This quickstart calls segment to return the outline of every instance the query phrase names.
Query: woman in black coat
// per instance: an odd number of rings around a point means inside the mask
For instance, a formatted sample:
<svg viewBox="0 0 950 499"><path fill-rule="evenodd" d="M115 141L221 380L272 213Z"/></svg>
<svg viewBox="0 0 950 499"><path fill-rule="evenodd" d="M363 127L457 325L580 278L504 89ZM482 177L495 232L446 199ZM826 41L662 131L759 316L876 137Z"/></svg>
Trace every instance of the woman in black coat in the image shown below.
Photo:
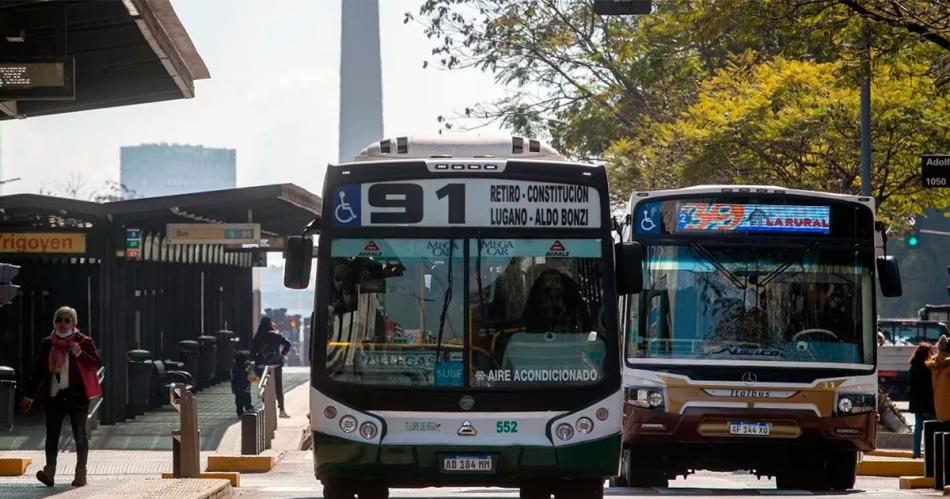
<svg viewBox="0 0 950 499"><path fill-rule="evenodd" d="M913 458L919 458L921 454L921 440L924 421L934 419L935 413L931 370L924 364L931 354L932 345L925 342L919 343L910 358L909 381L910 392L909 397L909 411L915 415L913 454Z"/></svg>

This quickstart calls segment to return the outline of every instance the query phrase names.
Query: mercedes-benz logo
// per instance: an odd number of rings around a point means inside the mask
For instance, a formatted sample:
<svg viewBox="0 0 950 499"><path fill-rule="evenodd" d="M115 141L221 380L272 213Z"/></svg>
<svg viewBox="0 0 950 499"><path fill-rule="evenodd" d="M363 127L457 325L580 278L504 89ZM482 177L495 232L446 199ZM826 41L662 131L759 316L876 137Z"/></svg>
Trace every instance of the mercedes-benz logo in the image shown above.
<svg viewBox="0 0 950 499"><path fill-rule="evenodd" d="M466 395L461 398L459 402L459 406L462 410L466 410L466 411L470 410L474 407L475 403L474 398L468 395Z"/></svg>
<svg viewBox="0 0 950 499"><path fill-rule="evenodd" d="M741 381L746 385L751 386L757 383L757 377L755 373L751 372L745 372L741 377Z"/></svg>

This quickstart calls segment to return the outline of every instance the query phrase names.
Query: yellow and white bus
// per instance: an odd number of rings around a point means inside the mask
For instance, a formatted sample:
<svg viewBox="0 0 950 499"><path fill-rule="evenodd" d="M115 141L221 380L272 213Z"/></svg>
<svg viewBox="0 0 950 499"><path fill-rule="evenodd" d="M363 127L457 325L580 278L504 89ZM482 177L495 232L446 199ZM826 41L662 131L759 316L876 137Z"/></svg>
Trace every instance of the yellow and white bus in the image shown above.
<svg viewBox="0 0 950 499"><path fill-rule="evenodd" d="M877 399L875 275L879 278L884 296L900 295L900 280L895 261L884 253L883 225L875 223L874 199L763 186L704 186L665 191L635 192L631 197L624 239L640 245L643 255L632 263L643 270L642 292L623 296L621 310L625 339L623 376L625 388L624 450L621 481L631 485L665 485L669 479L701 469L724 471L748 470L760 476L776 476L778 488L845 489L853 486L858 453L874 449Z"/></svg>

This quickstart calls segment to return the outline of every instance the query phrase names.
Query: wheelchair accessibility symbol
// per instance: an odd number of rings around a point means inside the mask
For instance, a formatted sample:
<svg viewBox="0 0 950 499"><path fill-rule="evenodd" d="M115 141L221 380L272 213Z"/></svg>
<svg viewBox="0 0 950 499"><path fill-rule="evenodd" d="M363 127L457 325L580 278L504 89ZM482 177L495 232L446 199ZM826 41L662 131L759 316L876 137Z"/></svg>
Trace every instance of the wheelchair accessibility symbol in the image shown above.
<svg viewBox="0 0 950 499"><path fill-rule="evenodd" d="M358 185L340 187L336 192L333 214L335 225L342 226L351 226L360 224L360 210L359 199L360 189Z"/></svg>

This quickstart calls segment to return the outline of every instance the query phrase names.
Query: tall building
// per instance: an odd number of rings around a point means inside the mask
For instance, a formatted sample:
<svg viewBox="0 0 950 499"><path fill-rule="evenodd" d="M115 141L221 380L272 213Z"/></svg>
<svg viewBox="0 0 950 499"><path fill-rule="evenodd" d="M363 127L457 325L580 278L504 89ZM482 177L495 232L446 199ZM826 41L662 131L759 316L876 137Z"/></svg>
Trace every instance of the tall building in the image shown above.
<svg viewBox="0 0 950 499"><path fill-rule="evenodd" d="M383 119L379 17L379 0L342 0L340 85L340 107L339 158L341 162L350 161L367 145L383 138Z"/></svg>
<svg viewBox="0 0 950 499"><path fill-rule="evenodd" d="M236 150L232 149L162 143L164 144L144 144L137 146L125 146L121 148L120 182L127 191L123 193L123 197L151 197L232 188L236 187Z"/></svg>

